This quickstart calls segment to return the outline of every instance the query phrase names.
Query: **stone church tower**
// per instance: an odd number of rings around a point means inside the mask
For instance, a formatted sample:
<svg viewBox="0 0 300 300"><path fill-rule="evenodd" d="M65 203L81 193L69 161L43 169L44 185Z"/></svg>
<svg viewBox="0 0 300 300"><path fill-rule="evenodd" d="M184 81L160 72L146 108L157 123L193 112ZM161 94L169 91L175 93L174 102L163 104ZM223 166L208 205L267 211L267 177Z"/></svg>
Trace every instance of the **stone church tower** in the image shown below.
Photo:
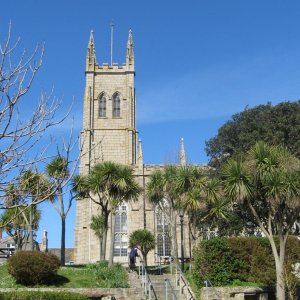
<svg viewBox="0 0 300 300"><path fill-rule="evenodd" d="M86 83L83 109L83 129L81 135L83 146L83 153L87 153L81 159L79 171L81 175L87 175L92 167L97 163L104 161L113 161L123 164L131 165L134 169L135 178L144 190L149 175L155 170L162 169L164 165L145 165L143 159L142 144L138 139L136 125L136 108L134 50L132 32L129 31L126 53L126 63L121 65L115 64L97 64L93 32L91 32L88 44L86 63ZM118 207L115 219L114 261L126 263L128 259L128 240L130 233L138 229L145 228L155 233L157 240L156 250L149 253L148 258L150 265L157 259L156 254L163 256L170 256L170 245L167 235L167 226L161 213L148 202L143 193L138 202L123 204ZM75 236L75 263L97 262L100 257L100 245L99 240L89 226L93 215L99 214L99 207L89 199L77 200ZM182 139L180 158L181 164L185 164L186 160L183 141ZM110 251L109 233L108 235L106 254ZM189 257L188 241L185 246L187 257ZM189 235L185 229L185 241ZM178 225L180 220L174 220Z"/></svg>

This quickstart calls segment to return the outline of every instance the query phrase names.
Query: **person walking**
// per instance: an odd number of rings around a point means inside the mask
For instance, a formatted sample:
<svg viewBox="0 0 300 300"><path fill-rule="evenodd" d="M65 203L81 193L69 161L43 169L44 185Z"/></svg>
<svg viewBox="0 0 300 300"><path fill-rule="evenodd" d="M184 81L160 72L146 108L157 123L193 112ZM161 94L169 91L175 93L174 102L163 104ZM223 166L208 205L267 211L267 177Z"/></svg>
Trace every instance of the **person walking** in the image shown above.
<svg viewBox="0 0 300 300"><path fill-rule="evenodd" d="M133 271L135 267L136 260L136 257L140 256L138 254L137 247L134 245L133 245L129 254L129 267L131 271Z"/></svg>

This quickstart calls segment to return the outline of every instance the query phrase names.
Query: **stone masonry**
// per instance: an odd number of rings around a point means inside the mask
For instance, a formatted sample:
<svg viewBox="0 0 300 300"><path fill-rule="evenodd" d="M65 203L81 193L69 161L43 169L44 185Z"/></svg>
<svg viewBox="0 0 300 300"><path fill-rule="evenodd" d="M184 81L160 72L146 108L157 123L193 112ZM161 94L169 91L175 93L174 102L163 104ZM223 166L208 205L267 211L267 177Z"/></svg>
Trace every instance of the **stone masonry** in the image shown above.
<svg viewBox="0 0 300 300"><path fill-rule="evenodd" d="M86 175L95 164L104 161L113 161L124 164L131 165L134 169L135 178L144 190L149 176L154 170L163 168L163 165L144 165L141 140L138 143L138 132L136 128L136 111L135 80L134 54L132 33L129 31L126 56L126 63L122 65L115 64L111 65L106 64L98 65L96 59L93 32L91 33L88 45L86 61L86 86L84 96L83 129L81 135L83 154L80 164L80 174ZM99 207L89 199L77 200L75 235L75 263L86 263L99 261L100 255L100 248L99 241L90 228L91 215L99 214ZM134 230L146 228L156 234L156 225L155 210L152 204L148 202L144 193L136 203L127 203L127 216L126 233L122 238L125 242ZM187 226L184 227L185 244L185 257L189 257L190 253ZM114 98L117 94L120 100L119 108L120 114L114 117ZM148 254L148 260L150 264L157 261L156 250ZM183 141L182 139L180 159L182 165L186 163ZM114 256L114 261L127 263L127 256ZM101 97L105 97L105 109L103 114L99 113L101 109ZM178 225L178 241L180 241L180 220L174 220ZM109 232L106 253L110 251Z"/></svg>

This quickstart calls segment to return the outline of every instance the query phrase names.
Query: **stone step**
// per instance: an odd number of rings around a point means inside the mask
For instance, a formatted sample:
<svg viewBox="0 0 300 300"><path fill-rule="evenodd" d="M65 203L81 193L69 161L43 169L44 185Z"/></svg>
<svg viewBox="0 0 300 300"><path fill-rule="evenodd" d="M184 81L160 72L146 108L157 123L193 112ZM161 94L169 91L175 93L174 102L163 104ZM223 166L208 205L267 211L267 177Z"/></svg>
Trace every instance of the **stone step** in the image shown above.
<svg viewBox="0 0 300 300"><path fill-rule="evenodd" d="M175 275L169 274L156 275L150 274L149 277L151 281L154 290L157 298L157 300L165 300L165 279L167 279L170 281L171 285L175 291L176 297L177 300L187 300L184 296L180 294L179 288L175 287ZM141 278L138 277L138 274L135 273L130 275L131 286L133 287L134 286L136 290L138 290L139 295L143 295L143 297L145 297L143 293L143 288L141 288ZM168 300L172 299L170 291L169 290L169 295ZM145 298L140 298L143 299Z"/></svg>
<svg viewBox="0 0 300 300"><path fill-rule="evenodd" d="M179 300L183 299L182 296L181 296L178 288L175 288L175 276L171 274L165 274L161 275L151 275L149 276L155 292L158 300L164 300L165 298L165 280L167 279L170 281L171 285L175 291L175 293L177 300ZM171 295L169 290L169 299L171 299Z"/></svg>

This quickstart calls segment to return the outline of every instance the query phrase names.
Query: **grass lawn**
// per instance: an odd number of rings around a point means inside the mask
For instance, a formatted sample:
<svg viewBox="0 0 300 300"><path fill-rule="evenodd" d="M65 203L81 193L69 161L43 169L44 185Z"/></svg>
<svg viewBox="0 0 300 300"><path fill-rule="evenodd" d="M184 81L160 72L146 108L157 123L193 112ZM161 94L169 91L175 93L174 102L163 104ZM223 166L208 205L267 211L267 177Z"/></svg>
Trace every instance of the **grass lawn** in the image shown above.
<svg viewBox="0 0 300 300"><path fill-rule="evenodd" d="M127 270L119 264L115 264L112 268L108 268L106 263L100 262L102 263L95 264L76 266L72 266L62 267L58 270L58 274L54 281L51 285L47 285L47 287L74 288L129 288ZM24 286L15 282L15 280L7 271L6 264L0 266L0 288L11 288L24 287Z"/></svg>

